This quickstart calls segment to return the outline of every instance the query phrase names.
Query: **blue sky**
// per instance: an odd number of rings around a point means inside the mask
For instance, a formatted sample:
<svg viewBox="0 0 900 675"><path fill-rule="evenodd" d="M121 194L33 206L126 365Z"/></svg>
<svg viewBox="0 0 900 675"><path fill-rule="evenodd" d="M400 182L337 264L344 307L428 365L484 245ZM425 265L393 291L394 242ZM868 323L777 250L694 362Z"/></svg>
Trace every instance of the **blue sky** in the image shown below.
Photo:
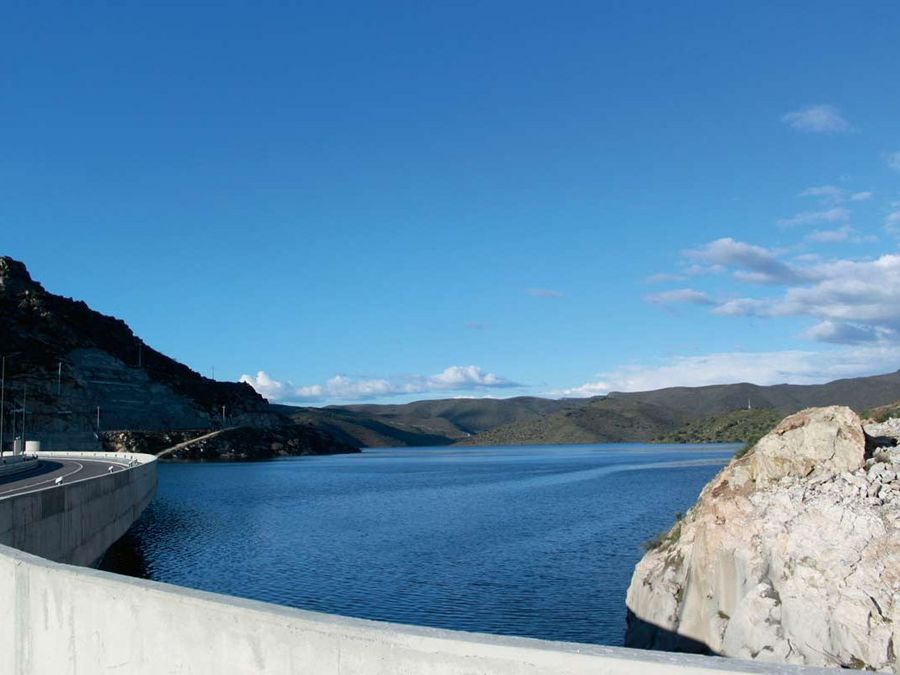
<svg viewBox="0 0 900 675"><path fill-rule="evenodd" d="M0 30L0 252L23 260L46 287L123 318L150 344L206 374L234 381L244 376L269 398L313 404L455 396L566 395L731 381L812 382L900 368L900 87L900 6L895 3L631 2L334 3L78 3L32 3L5 10Z"/></svg>

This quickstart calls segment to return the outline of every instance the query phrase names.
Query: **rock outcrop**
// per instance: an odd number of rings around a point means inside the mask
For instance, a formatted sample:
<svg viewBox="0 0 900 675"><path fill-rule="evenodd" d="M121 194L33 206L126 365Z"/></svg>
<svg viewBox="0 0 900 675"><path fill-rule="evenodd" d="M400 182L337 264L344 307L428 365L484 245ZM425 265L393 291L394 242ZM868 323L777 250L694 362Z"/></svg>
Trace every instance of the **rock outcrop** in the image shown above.
<svg viewBox="0 0 900 675"><path fill-rule="evenodd" d="M746 454L731 461L703 490L696 504L637 565L627 595L628 617L627 646L680 651L708 651L728 656L811 665L823 665L897 672L900 630L900 448L894 447L900 434L900 419L865 428L850 408L834 407L804 410L786 418Z"/></svg>
<svg viewBox="0 0 900 675"><path fill-rule="evenodd" d="M172 431L121 431L105 432L101 434L104 449L116 452L137 452L157 455L174 446L184 446L166 455L166 459L201 461L230 460L258 460L289 456L358 453L359 449L355 446L339 441L332 436L310 425L296 424L287 424L271 428L242 427L228 428L212 435L205 429Z"/></svg>

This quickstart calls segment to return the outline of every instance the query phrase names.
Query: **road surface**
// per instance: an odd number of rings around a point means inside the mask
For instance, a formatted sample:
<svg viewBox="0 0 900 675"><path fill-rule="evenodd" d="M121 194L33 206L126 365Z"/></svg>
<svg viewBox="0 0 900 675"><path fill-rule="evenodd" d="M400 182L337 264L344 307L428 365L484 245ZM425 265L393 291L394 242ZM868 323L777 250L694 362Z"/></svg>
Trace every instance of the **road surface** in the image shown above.
<svg viewBox="0 0 900 675"><path fill-rule="evenodd" d="M25 492L53 486L58 478L62 477L62 483L94 477L107 473L112 466L112 471L121 471L128 467L128 460L122 460L107 458L92 459L79 457L75 458L50 458L42 457L38 462L38 466L25 474L19 474L0 479L0 499Z"/></svg>

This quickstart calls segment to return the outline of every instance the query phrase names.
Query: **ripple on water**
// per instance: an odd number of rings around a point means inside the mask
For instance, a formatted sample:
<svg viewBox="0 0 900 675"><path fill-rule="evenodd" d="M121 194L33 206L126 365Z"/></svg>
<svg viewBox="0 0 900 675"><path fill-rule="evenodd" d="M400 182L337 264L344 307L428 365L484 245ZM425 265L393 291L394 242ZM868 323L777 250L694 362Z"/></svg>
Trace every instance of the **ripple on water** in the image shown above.
<svg viewBox="0 0 900 675"><path fill-rule="evenodd" d="M624 634L624 595L643 542L671 524L674 514L690 506L703 486L734 451L735 446L667 446L613 445L509 448L373 449L360 455L292 459L248 464L161 464L157 498L123 543L105 561L104 568L177 584L318 611L406 623L549 639L620 645Z"/></svg>

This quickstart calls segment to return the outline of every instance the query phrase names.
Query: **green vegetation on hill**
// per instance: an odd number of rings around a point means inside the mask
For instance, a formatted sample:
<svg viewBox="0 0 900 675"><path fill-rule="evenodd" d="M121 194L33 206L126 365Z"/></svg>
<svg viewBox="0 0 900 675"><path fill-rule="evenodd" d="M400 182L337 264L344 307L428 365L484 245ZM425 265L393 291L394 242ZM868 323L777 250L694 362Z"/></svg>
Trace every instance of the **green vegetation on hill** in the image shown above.
<svg viewBox="0 0 900 675"><path fill-rule="evenodd" d="M507 399L481 399L461 398L418 401L404 404L328 406L324 408L303 408L277 405L278 410L290 416L294 421L313 424L348 442L371 447L447 445L506 424L526 422L550 413L574 408L585 404L585 400L557 400L532 397L515 397Z"/></svg>
<svg viewBox="0 0 900 675"><path fill-rule="evenodd" d="M587 400L581 405L493 429L462 441L468 445L547 444L620 442L647 442L678 439L685 442L726 441L741 441L769 428L786 415L805 408L832 405L846 405L858 411L900 399L900 371L883 375L839 380L820 385L786 385L760 386L747 383L693 387L676 387L644 392L616 393ZM748 401L755 410L747 411Z"/></svg>
<svg viewBox="0 0 900 675"><path fill-rule="evenodd" d="M673 443L743 442L760 437L774 427L784 415L771 409L742 409L706 417L696 420L689 421L674 431L654 439L660 442Z"/></svg>
<svg viewBox="0 0 900 675"><path fill-rule="evenodd" d="M879 422L883 422L890 418L900 417L900 401L896 401L866 410L860 415L864 419L869 418Z"/></svg>

